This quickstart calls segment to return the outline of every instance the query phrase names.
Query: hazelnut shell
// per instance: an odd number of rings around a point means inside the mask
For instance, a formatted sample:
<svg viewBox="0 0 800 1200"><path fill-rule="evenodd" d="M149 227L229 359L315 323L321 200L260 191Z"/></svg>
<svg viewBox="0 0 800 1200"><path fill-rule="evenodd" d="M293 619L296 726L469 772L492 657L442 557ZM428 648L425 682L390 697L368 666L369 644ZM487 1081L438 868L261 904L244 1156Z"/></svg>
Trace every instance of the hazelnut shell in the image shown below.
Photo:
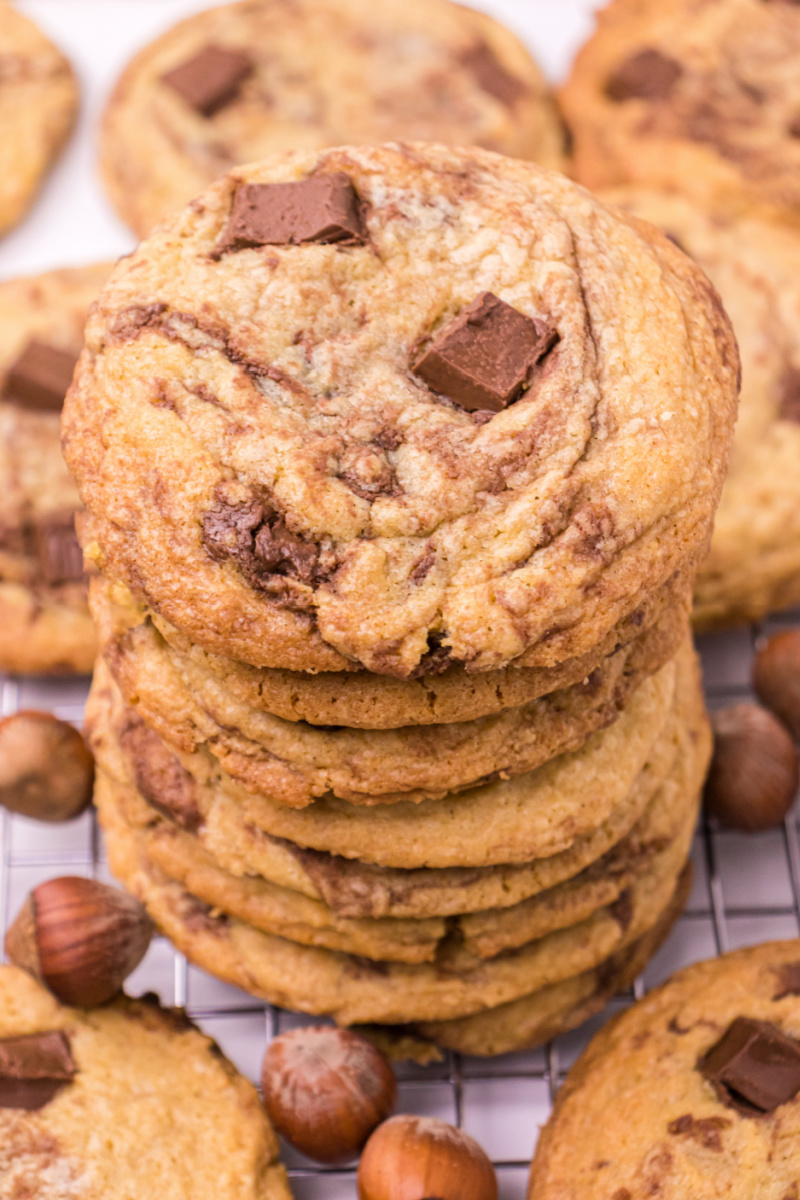
<svg viewBox="0 0 800 1200"><path fill-rule="evenodd" d="M780 718L792 734L796 741L800 741L800 629L793 629L774 634L759 650L754 661L753 674L753 683L757 695L764 705Z"/></svg>
<svg viewBox="0 0 800 1200"><path fill-rule="evenodd" d="M76 877L62 877L46 881L31 892L7 933L5 947L10 962L29 971L63 1003L83 1007L93 1007L105 1003L118 993L124 981L144 957L152 937L153 927L142 905L130 895L93 880Z"/></svg>
<svg viewBox="0 0 800 1200"><path fill-rule="evenodd" d="M497 1200L498 1190L494 1169L486 1154L474 1139L454 1127L436 1119L413 1116L397 1116L379 1126L368 1141L361 1158L357 1178L359 1200Z"/></svg>
<svg viewBox="0 0 800 1200"><path fill-rule="evenodd" d="M15 813L47 822L67 821L80 815L91 803L94 777L94 760L80 733L71 725L46 712L24 710L0 721L0 805Z"/></svg>
<svg viewBox="0 0 800 1200"><path fill-rule="evenodd" d="M326 1026L312 1026L295 1029L275 1039L267 1049L262 1065L262 1081L265 1107L275 1127L297 1149L314 1160L331 1164L347 1162L355 1158L376 1126L392 1112L396 1097L396 1081L393 1070L383 1053L364 1038L350 1031Z"/></svg>
<svg viewBox="0 0 800 1200"><path fill-rule="evenodd" d="M712 715L714 734L714 751L704 793L707 812L728 828L751 832L763 831L779 825L790 809L797 791L800 771L797 751L789 732L771 712L754 704L744 703L725 708Z"/></svg>

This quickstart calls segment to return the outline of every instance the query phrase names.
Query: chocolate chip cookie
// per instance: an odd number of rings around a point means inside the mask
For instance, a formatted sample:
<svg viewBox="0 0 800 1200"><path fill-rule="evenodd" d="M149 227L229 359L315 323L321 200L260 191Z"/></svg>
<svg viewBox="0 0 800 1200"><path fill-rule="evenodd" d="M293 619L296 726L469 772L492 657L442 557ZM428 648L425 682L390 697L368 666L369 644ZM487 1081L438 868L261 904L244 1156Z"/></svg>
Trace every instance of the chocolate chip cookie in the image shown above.
<svg viewBox="0 0 800 1200"><path fill-rule="evenodd" d="M23 16L10 3L4 2L0 6L0 236L15 225L25 214L35 198L42 180L72 129L79 102L78 84L69 62L29 19Z"/></svg>
<svg viewBox="0 0 800 1200"><path fill-rule="evenodd" d="M659 232L622 218L558 175L480 150L414 145L286 154L229 174L119 265L88 322L87 345L65 408L64 451L90 514L85 546L92 561L204 648L255 665L324 672L351 662L403 679L461 663L474 670L551 665L588 652L681 568L691 569L703 554L725 467L737 392L738 358L727 318L705 277Z"/></svg>
<svg viewBox="0 0 800 1200"><path fill-rule="evenodd" d="M746 214L756 208L766 208L796 223L800 216L800 11L793 0L680 0L665 5L657 0L613 0L599 13L597 30L578 55L570 78L560 97L574 141L574 168L577 179L594 189L633 182L686 193L707 211Z"/></svg>
<svg viewBox="0 0 800 1200"><path fill-rule="evenodd" d="M600 1030L570 1073L557 1098L555 1110L539 1141L531 1173L529 1200L633 1200L658 1194L663 1200L766 1197L789 1198L800 1190L800 1156L797 1151L800 1111L800 940L755 946L688 967Z"/></svg>
<svg viewBox="0 0 800 1200"><path fill-rule="evenodd" d="M338 796L353 804L372 805L440 799L451 793L495 779L506 779L532 770L556 756L581 745L592 732L613 724L638 688L675 655L687 632L683 610L671 610L649 631L612 654L588 676L577 683L522 706L468 722L372 731L288 722L243 703L192 658L169 650L149 620L130 628L122 638L106 643L101 622L101 650L128 703L176 750L201 753L218 761L230 777L245 787L266 794L273 802L300 809L322 796ZM92 606L98 612L100 593Z"/></svg>
<svg viewBox="0 0 800 1200"><path fill-rule="evenodd" d="M123 996L90 1012L63 1007L27 974L9 965L0 967L0 1194L6 1197L83 1197L102 1195L109 1200L151 1195L155 1179L163 1194L234 1200L291 1200L285 1171L278 1161L278 1143L255 1090L224 1057L217 1046L194 1026L182 1011L161 1008L153 996L134 1001Z"/></svg>
<svg viewBox="0 0 800 1200"><path fill-rule="evenodd" d="M82 556L73 525L80 500L63 460L60 447L60 412L83 341L83 328L88 308L111 271L109 263L0 282L0 557L0 670L35 673L89 672L94 660L96 642L87 602Z"/></svg>
<svg viewBox="0 0 800 1200"><path fill-rule="evenodd" d="M752 216L707 215L683 197L628 187L608 196L633 214L657 224L706 271L719 291L737 333L742 361L741 401L730 465L715 522L710 554L701 567L695 586L695 623L700 627L756 620L772 610L800 603L800 415L800 292L796 282L800 275L800 234Z"/></svg>
<svg viewBox="0 0 800 1200"><path fill-rule="evenodd" d="M399 138L481 146L558 169L563 163L563 132L543 76L525 49L511 33L486 15L443 0L385 0L377 6L366 0L302 0L289 5L279 0L249 0L210 9L180 23L138 54L120 79L105 114L101 142L101 168L109 195L122 216L140 237L234 166L289 149L311 150L344 144L374 143Z"/></svg>

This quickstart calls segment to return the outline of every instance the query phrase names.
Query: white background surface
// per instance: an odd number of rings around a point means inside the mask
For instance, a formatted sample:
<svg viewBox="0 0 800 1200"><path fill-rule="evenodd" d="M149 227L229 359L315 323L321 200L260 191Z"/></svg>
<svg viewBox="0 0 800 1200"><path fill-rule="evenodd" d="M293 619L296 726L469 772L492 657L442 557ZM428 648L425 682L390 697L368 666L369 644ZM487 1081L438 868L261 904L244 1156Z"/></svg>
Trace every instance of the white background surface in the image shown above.
<svg viewBox="0 0 800 1200"><path fill-rule="evenodd" d="M180 17L207 6L194 0L19 0L19 8L34 18L70 56L82 80L84 102L80 126L27 221L0 244L0 278L116 256L132 247L132 237L107 205L96 177L94 145L98 117L117 75L133 53ZM637 990L655 983L680 966L728 948L778 937L797 936L800 926L800 856L794 816L782 829L756 837L700 831L695 848L695 886L689 908L667 943L648 968ZM452 1121L461 1113L464 1126L477 1137L499 1166L501 1200L522 1200L538 1126L548 1118L552 1091L601 1019L541 1050L491 1061L451 1059L426 1071L410 1068L401 1071L399 1110L430 1113ZM157 990L166 1002L187 1002L191 1012L247 1076L256 1081L267 1036L299 1020L289 1014L268 1012L251 998L188 967L164 940L157 940L128 985L132 993ZM106 876L96 832L88 816L66 826L52 827L0 815L0 930L31 887L49 876L67 873ZM590 29L597 0L487 0L475 5L503 20L523 37L553 80L563 78L574 50ZM713 706L748 695L754 631L744 630L703 640L707 692ZM53 683L0 678L0 707L5 714L19 707L52 707L65 718L80 722L85 682ZM297 1200L353 1200L355 1189L352 1172L319 1175L290 1150L287 1154ZM770 628L793 620L781 617Z"/></svg>

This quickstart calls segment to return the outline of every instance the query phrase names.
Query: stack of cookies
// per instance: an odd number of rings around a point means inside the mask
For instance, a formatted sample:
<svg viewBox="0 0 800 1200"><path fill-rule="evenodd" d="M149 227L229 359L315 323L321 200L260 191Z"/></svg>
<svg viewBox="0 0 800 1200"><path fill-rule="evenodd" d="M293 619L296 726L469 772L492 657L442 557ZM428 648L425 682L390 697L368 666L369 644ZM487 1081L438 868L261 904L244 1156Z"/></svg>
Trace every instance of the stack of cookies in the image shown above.
<svg viewBox="0 0 800 1200"><path fill-rule="evenodd" d="M87 717L98 766L97 800L112 868L178 948L212 973L274 1003L475 1053L493 1053L533 1044L579 1022L638 971L678 913L687 887L686 863L708 751L708 728L686 622L693 575L706 546L724 474L736 405L738 357L726 315L703 273L659 231L602 204L562 177L488 152L411 143L286 154L230 173L158 230L115 270L89 320L86 344L64 412L64 449L87 510L83 550L96 569L91 600L102 646Z"/></svg>

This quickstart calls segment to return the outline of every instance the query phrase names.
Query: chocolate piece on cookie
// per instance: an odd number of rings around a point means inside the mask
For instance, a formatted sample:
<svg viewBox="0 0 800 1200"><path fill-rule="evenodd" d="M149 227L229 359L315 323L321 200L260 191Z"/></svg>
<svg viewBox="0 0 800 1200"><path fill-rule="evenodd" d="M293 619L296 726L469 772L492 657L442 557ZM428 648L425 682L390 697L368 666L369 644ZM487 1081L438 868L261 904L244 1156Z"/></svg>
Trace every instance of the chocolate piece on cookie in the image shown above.
<svg viewBox="0 0 800 1200"><path fill-rule="evenodd" d="M414 365L414 371L434 390L453 400L466 411L482 410L496 412L513 403L530 383L533 369L558 340L558 333L548 321L527 316L488 291L480 295L453 321L444 328Z"/></svg>
<svg viewBox="0 0 800 1200"><path fill-rule="evenodd" d="M0 1038L0 1108L33 1111L43 1108L76 1074L77 1068L71 1054L67 1036L61 1030L18 1037Z"/></svg>
<svg viewBox="0 0 800 1200"><path fill-rule="evenodd" d="M40 411L61 411L66 393L71 382L78 357L75 353L59 349L44 342L35 339L29 342L19 357L8 370L3 394L3 398L30 409Z"/></svg>
<svg viewBox="0 0 800 1200"><path fill-rule="evenodd" d="M771 1023L738 1016L721 1039L700 1060L698 1067L702 1074L735 1105L755 1112L768 1113L793 1098L800 1089L800 1042L785 1035Z"/></svg>
<svg viewBox="0 0 800 1200"><path fill-rule="evenodd" d="M252 59L246 53L219 46L209 45L189 60L164 74L161 79L182 97L193 109L208 118L235 98L241 85L253 69Z"/></svg>
<svg viewBox="0 0 800 1200"><path fill-rule="evenodd" d="M357 194L351 180L342 171L317 175L292 183L241 185L235 194L230 218L223 237L223 249L238 249L263 245L289 245L307 242L359 244L365 240L365 233Z"/></svg>

